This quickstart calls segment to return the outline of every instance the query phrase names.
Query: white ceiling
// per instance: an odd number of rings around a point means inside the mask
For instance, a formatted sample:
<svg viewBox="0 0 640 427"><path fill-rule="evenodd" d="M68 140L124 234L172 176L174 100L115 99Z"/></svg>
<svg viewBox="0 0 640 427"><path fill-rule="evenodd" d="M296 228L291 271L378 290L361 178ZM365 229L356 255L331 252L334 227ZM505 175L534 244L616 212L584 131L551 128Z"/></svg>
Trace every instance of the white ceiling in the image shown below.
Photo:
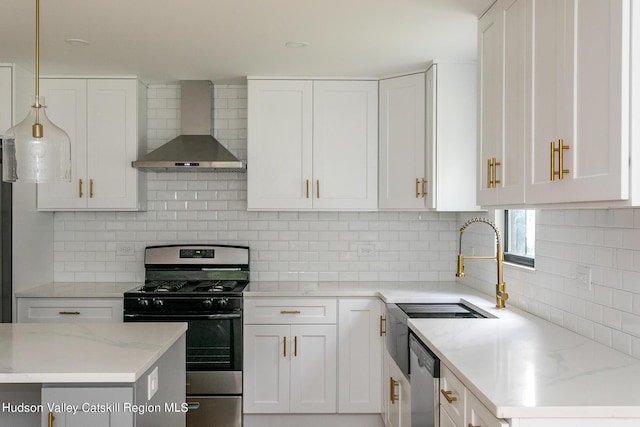
<svg viewBox="0 0 640 427"><path fill-rule="evenodd" d="M171 82L184 79L208 79L219 83L240 81L247 76L304 76L377 77L424 68L429 60L474 60L476 55L476 19L494 0L41 0L41 25L40 71L42 75L136 75L148 83ZM0 62L15 62L34 70L35 0L0 0L2 23L0 27ZM311 44L302 50L285 47L286 41L303 41ZM89 46L72 46L64 41L70 38L80 38L90 42Z"/></svg>

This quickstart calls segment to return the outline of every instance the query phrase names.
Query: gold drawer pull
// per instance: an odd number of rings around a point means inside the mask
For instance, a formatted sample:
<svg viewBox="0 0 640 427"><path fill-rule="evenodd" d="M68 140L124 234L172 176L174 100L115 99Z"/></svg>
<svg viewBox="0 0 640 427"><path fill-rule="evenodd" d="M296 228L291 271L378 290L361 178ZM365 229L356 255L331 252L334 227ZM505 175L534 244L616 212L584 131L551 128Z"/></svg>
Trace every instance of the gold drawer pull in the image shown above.
<svg viewBox="0 0 640 427"><path fill-rule="evenodd" d="M285 315L286 314L296 315L297 314L301 314L301 311L299 310L281 310L280 313L281 314Z"/></svg>
<svg viewBox="0 0 640 427"><path fill-rule="evenodd" d="M427 194L426 189L427 180L424 177L422 180L422 198L425 198Z"/></svg>
<svg viewBox="0 0 640 427"><path fill-rule="evenodd" d="M457 401L457 397L449 395L453 394L453 391L449 391L441 390L441 394L444 396L448 403L450 403L450 404L456 401Z"/></svg>
<svg viewBox="0 0 640 427"><path fill-rule="evenodd" d="M380 335L381 337L385 335L386 333L386 319L384 316L380 315L380 328L379 326L380 331Z"/></svg>
<svg viewBox="0 0 640 427"><path fill-rule="evenodd" d="M306 197L308 200L309 196L309 180L306 180Z"/></svg>
<svg viewBox="0 0 640 427"><path fill-rule="evenodd" d="M90 179L90 198L93 198L94 194L93 189L93 179Z"/></svg>
<svg viewBox="0 0 640 427"><path fill-rule="evenodd" d="M396 388L399 384L399 382L390 377L390 403L393 404L399 399L399 395L394 392Z"/></svg>
<svg viewBox="0 0 640 427"><path fill-rule="evenodd" d="M59 314L62 315L79 315L82 314L78 311L60 311Z"/></svg>
<svg viewBox="0 0 640 427"><path fill-rule="evenodd" d="M320 196L320 187L319 178L316 182L316 196L319 200Z"/></svg>
<svg viewBox="0 0 640 427"><path fill-rule="evenodd" d="M416 179L415 186L415 197L418 198L420 197L420 193L419 189L420 181L417 177Z"/></svg>
<svg viewBox="0 0 640 427"><path fill-rule="evenodd" d="M83 196L83 180L81 179L79 179L79 198L82 198Z"/></svg>
<svg viewBox="0 0 640 427"><path fill-rule="evenodd" d="M287 347L287 339L285 335L284 340L284 350L283 357L287 358L286 357L287 353L286 349Z"/></svg>
<svg viewBox="0 0 640 427"><path fill-rule="evenodd" d="M294 354L293 352L294 357L297 357L297 336L294 336Z"/></svg>
<svg viewBox="0 0 640 427"><path fill-rule="evenodd" d="M52 412L49 412L48 415L48 427L53 427L53 424L55 417Z"/></svg>
<svg viewBox="0 0 640 427"><path fill-rule="evenodd" d="M481 426L476 426L471 423L470 424L469 422L468 427L483 427Z"/></svg>

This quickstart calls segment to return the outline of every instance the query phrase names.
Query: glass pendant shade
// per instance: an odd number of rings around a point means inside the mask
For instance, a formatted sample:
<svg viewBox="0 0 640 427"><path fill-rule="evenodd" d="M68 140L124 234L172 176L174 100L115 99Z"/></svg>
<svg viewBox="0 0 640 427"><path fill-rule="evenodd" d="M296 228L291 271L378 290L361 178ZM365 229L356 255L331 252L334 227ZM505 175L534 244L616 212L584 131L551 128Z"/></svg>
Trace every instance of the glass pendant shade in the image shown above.
<svg viewBox="0 0 640 427"><path fill-rule="evenodd" d="M71 182L71 148L70 139L66 132L51 122L45 112L44 97L36 97L28 115L24 120L5 132L2 145L3 181L8 182L22 181L36 183L61 182Z"/></svg>

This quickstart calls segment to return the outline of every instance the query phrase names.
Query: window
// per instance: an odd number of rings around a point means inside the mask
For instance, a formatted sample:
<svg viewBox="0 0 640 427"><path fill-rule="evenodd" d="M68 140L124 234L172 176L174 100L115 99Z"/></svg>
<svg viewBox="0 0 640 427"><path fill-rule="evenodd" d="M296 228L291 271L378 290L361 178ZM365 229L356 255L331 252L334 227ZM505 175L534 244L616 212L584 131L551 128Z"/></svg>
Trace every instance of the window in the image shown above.
<svg viewBox="0 0 640 427"><path fill-rule="evenodd" d="M535 210L504 210L504 261L529 267L534 267L535 251Z"/></svg>

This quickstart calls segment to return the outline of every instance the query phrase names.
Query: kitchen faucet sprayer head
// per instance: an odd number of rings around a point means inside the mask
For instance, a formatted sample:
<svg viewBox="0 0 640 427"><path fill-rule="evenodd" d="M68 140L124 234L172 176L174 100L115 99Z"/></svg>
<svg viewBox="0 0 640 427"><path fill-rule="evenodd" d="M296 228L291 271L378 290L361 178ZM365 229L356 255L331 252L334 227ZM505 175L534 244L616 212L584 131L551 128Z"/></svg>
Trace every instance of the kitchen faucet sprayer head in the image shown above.
<svg viewBox="0 0 640 427"><path fill-rule="evenodd" d="M461 278L465 277L464 268L464 258L462 255L458 255L458 266L456 276Z"/></svg>
<svg viewBox="0 0 640 427"><path fill-rule="evenodd" d="M501 238L500 233L495 223L487 218L481 217L476 217L471 219L464 223L460 230L460 243L462 239L462 234L469 225L473 223L480 222L484 223L488 225L493 229L496 236L497 243L500 244L501 242ZM460 248L460 254L461 252L461 246Z"/></svg>

